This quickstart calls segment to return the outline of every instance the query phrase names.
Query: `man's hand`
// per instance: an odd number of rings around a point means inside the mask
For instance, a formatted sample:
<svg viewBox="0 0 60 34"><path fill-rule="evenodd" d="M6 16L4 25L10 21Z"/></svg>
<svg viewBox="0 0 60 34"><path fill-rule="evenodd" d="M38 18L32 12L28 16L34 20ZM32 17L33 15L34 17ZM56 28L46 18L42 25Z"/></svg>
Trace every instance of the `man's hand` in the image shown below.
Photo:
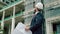
<svg viewBox="0 0 60 34"><path fill-rule="evenodd" d="M29 28L31 27L27 26L25 28L26 31L29 31Z"/></svg>

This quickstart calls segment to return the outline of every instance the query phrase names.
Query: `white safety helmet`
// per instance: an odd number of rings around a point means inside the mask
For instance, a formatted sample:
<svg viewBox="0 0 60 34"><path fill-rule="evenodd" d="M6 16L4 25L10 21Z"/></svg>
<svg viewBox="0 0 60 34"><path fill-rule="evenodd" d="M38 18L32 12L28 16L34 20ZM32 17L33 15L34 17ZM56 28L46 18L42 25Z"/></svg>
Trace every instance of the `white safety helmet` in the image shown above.
<svg viewBox="0 0 60 34"><path fill-rule="evenodd" d="M39 9L43 9L43 4L40 2L36 4L35 7Z"/></svg>

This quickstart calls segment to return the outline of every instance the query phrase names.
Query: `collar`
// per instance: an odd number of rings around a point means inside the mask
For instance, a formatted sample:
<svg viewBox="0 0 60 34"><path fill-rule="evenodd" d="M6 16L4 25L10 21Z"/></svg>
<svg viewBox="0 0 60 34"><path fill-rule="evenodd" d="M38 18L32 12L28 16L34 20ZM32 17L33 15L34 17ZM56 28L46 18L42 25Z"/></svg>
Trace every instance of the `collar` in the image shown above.
<svg viewBox="0 0 60 34"><path fill-rule="evenodd" d="M38 12L34 13L36 14L40 13Z"/></svg>

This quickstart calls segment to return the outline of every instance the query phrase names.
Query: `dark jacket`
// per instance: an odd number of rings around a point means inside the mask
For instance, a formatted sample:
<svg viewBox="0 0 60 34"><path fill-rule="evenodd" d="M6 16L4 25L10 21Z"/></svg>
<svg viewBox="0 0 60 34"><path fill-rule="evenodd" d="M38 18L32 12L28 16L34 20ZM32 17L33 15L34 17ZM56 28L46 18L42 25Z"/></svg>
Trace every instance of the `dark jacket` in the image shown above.
<svg viewBox="0 0 60 34"><path fill-rule="evenodd" d="M43 30L42 25L43 24L45 20L42 14L40 13L39 13L34 17L33 18L31 22L31 23L30 27L31 25L30 30L31 30L33 34L43 34L42 31Z"/></svg>

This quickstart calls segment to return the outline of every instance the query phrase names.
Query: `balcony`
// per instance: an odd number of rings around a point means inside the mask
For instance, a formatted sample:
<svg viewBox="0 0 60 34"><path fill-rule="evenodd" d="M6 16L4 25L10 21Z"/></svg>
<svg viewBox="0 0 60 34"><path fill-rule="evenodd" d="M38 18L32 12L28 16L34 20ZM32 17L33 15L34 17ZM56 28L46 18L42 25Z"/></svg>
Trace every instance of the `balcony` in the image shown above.
<svg viewBox="0 0 60 34"><path fill-rule="evenodd" d="M45 11L45 15L47 19L48 18L60 16L60 0L55 1L57 0L48 0L44 1L45 3L45 9L44 7Z"/></svg>
<svg viewBox="0 0 60 34"><path fill-rule="evenodd" d="M2 2L0 2L0 10L4 7L2 6L6 6L6 4Z"/></svg>
<svg viewBox="0 0 60 34"><path fill-rule="evenodd" d="M0 10L0 12L12 7L18 4L23 2L23 0L4 0L1 2L6 4L6 7L4 4L3 6Z"/></svg>

